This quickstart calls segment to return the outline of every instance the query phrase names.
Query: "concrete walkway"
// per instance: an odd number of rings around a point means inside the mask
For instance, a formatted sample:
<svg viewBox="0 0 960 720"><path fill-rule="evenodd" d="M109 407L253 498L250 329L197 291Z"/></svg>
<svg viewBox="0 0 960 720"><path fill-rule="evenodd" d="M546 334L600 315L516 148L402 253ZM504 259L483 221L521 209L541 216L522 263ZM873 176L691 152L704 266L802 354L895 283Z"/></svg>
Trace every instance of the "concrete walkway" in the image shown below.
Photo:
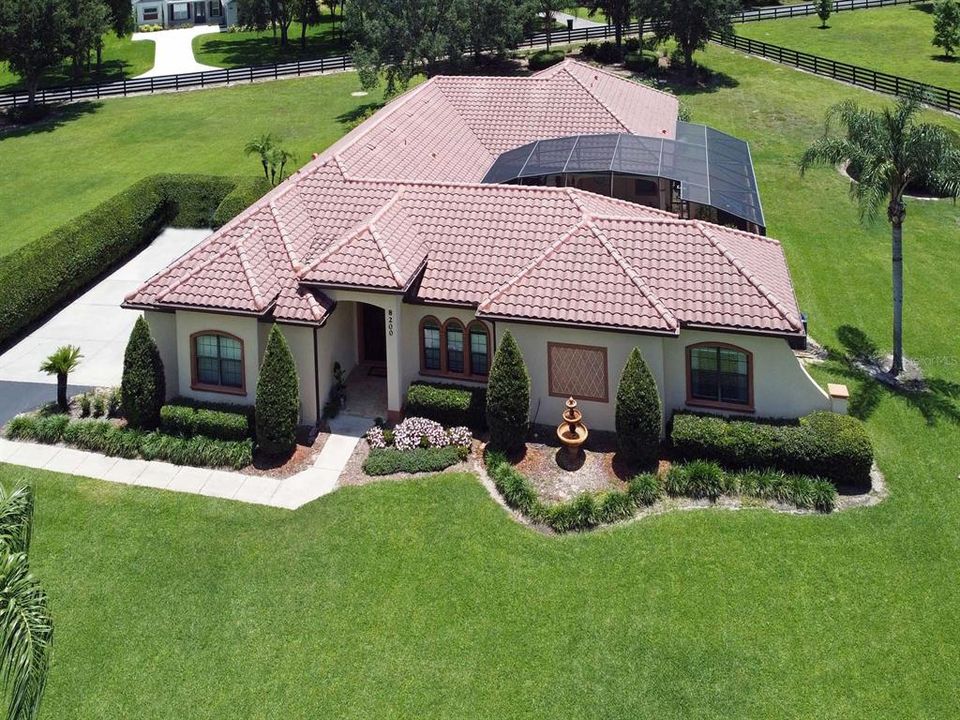
<svg viewBox="0 0 960 720"><path fill-rule="evenodd" d="M311 467L285 479L249 475L237 472L175 465L166 462L117 458L57 445L48 445L0 439L0 462L86 477L107 481L220 498L293 510L337 489L339 477L364 433L373 423L372 419L349 415L341 415L330 422L331 433Z"/></svg>
<svg viewBox="0 0 960 720"><path fill-rule="evenodd" d="M181 74L221 69L197 62L193 54L192 41L195 36L221 32L218 25L199 25L193 27L144 33L133 33L131 40L136 41L152 41L156 44L154 65L152 69L136 77L145 78L163 75Z"/></svg>

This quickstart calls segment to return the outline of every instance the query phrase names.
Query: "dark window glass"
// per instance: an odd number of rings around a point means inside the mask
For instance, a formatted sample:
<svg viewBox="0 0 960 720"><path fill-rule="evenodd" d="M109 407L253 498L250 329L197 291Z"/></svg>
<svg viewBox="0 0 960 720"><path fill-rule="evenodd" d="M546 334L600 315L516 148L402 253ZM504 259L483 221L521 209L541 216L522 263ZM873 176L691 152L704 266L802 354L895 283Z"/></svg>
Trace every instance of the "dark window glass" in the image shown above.
<svg viewBox="0 0 960 720"><path fill-rule="evenodd" d="M462 373L464 370L464 335L462 327L452 325L447 328L446 334L447 354L447 371L454 373Z"/></svg>
<svg viewBox="0 0 960 720"><path fill-rule="evenodd" d="M735 404L749 404L749 366L746 352L728 348L702 347L690 349L690 368L691 396L696 399Z"/></svg>
<svg viewBox="0 0 960 720"><path fill-rule="evenodd" d="M472 328L470 332L471 374L482 375L488 374L489 362L488 336L485 330L477 328Z"/></svg>
<svg viewBox="0 0 960 720"><path fill-rule="evenodd" d="M423 338L422 342L423 346L424 369L440 371L441 367L441 355L440 328L432 323L424 324L423 331Z"/></svg>
<svg viewBox="0 0 960 720"><path fill-rule="evenodd" d="M217 335L200 335L195 340L195 347L197 374L197 381L202 384L241 388L243 386L242 363L242 345L238 340Z"/></svg>

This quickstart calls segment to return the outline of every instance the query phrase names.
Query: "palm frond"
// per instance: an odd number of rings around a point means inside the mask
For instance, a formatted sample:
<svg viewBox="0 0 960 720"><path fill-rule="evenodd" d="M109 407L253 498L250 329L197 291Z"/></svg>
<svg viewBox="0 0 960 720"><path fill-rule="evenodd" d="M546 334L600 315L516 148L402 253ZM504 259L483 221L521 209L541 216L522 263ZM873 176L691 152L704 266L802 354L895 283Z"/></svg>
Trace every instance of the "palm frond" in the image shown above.
<svg viewBox="0 0 960 720"><path fill-rule="evenodd" d="M7 720L36 720L48 673L52 643L53 627L47 596L29 571L26 553L0 553L0 674L9 699Z"/></svg>
<svg viewBox="0 0 960 720"><path fill-rule="evenodd" d="M10 489L0 484L0 550L4 550L10 553L25 553L29 550L32 528L33 506L33 492L30 486L21 483Z"/></svg>
<svg viewBox="0 0 960 720"><path fill-rule="evenodd" d="M65 345L60 347L53 353L44 360L40 367L40 371L49 374L68 374L74 371L83 357L78 346L70 345Z"/></svg>

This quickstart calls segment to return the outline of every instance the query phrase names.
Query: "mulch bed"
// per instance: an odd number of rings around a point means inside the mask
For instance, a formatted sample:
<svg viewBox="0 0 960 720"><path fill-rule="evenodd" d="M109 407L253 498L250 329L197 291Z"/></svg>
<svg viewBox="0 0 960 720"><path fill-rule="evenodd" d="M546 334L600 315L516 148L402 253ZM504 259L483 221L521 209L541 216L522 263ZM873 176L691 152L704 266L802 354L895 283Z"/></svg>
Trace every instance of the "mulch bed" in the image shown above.
<svg viewBox="0 0 960 720"><path fill-rule="evenodd" d="M312 466L331 433L300 426L297 433L297 445L292 455L284 460L269 459L255 455L253 464L238 470L244 474L270 477L278 479L285 479Z"/></svg>

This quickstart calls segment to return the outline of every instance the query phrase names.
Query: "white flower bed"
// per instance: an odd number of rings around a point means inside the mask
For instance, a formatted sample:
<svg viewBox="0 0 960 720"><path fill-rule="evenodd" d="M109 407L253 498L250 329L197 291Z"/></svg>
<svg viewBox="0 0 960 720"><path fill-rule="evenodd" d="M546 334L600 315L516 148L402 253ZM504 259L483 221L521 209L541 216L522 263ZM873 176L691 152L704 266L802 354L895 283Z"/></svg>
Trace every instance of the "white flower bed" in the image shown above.
<svg viewBox="0 0 960 720"><path fill-rule="evenodd" d="M380 449L392 446L399 450L411 450L417 448L443 447L452 446L468 448L473 440L469 428L461 426L446 429L440 423L420 417L412 417L404 420L392 431L386 431L381 427L371 428L365 436L372 449Z"/></svg>

